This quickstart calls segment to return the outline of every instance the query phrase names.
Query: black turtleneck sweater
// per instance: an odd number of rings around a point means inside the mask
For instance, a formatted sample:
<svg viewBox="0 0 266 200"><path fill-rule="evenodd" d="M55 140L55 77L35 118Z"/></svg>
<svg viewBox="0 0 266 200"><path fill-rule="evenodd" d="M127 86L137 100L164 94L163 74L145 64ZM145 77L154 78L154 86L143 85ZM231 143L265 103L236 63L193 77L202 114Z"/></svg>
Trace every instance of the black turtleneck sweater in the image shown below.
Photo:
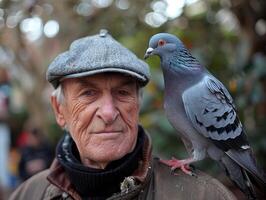
<svg viewBox="0 0 266 200"><path fill-rule="evenodd" d="M57 149L57 157L60 163L64 168L71 182L76 190L80 195L82 199L99 200L105 199L111 196L112 194L120 192L120 184L124 179L126 177L130 176L136 170L138 166L138 162L141 158L144 140L144 131L140 126L139 128L138 139L134 151L126 155L122 158L113 162L109 163L105 169L97 169L84 166L81 162L79 154L76 145L73 140L67 132L58 144Z"/></svg>

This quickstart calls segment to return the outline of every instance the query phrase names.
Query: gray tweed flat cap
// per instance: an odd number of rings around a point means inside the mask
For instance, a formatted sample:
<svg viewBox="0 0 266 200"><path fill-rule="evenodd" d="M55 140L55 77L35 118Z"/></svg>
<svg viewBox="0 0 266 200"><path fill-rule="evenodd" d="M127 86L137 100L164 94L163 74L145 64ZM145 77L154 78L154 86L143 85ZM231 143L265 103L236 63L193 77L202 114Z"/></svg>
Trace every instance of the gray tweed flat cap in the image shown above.
<svg viewBox="0 0 266 200"><path fill-rule="evenodd" d="M46 75L48 81L56 88L59 86L61 80L68 78L73 78L86 76L99 73L108 72L118 72L130 75L137 78L140 82L143 87L148 83L150 75L149 68L147 64L141 60L136 57L136 55L116 41L108 34L106 30L102 30L99 34L92 36L88 36L74 41L70 46L69 50L57 56L54 60L49 66Z"/></svg>

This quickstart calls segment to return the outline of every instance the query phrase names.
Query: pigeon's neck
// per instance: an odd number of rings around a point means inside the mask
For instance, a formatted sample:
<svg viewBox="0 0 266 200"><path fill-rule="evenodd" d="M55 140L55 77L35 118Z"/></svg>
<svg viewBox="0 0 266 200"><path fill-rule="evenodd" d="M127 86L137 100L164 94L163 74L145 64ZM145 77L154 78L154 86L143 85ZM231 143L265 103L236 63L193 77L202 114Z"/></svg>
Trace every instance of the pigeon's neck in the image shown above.
<svg viewBox="0 0 266 200"><path fill-rule="evenodd" d="M193 69L202 68L200 64L195 57L193 57L189 51L185 48L183 48L174 54L172 58L177 61L177 67L179 67L183 70L192 70L193 72Z"/></svg>
<svg viewBox="0 0 266 200"><path fill-rule="evenodd" d="M188 52L189 51L185 49L178 52L177 51L172 53L173 54L168 56L171 56L162 60L162 68L164 76L165 84L166 85L172 85L174 81L175 83L176 81L175 87L177 87L180 89L184 89L188 87L192 84L197 83L202 77L203 76L206 69L200 65L200 63Z"/></svg>
<svg viewBox="0 0 266 200"><path fill-rule="evenodd" d="M187 75L185 74L196 72L200 70L204 70L203 68L197 60L198 59L194 58L186 48L182 48L184 49L179 49L178 51L174 51L171 53L165 54L165 55L161 57L162 63L162 67L169 68L177 72L182 75Z"/></svg>

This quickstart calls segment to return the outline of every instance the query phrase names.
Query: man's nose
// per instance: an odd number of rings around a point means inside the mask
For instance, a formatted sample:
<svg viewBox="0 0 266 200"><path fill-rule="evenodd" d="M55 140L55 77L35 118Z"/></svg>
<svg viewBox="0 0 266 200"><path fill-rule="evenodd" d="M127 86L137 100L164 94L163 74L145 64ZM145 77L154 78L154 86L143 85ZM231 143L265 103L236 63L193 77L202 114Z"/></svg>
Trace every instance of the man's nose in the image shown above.
<svg viewBox="0 0 266 200"><path fill-rule="evenodd" d="M101 102L101 104L97 113L98 117L100 117L105 123L106 124L110 124L114 122L117 117L119 113L119 112L115 104L114 100L111 95L107 95L105 96L104 96Z"/></svg>

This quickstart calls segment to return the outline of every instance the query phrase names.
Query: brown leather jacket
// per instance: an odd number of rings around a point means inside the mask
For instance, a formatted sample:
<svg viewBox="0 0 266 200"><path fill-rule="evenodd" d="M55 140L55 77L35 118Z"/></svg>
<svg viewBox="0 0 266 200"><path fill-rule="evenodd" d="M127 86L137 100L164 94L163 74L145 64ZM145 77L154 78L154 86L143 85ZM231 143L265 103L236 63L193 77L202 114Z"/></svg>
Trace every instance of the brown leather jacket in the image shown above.
<svg viewBox="0 0 266 200"><path fill-rule="evenodd" d="M197 170L195 172L197 176L190 176L182 173L181 170L176 176L171 172L170 168L160 163L158 159L151 156L151 143L149 139L146 139L144 146L145 146L143 153L143 161L139 163L139 167L131 176L126 178L121 185L121 193L115 194L107 199L110 200L119 199L124 200L179 200L177 199L186 200L214 200L234 200L236 199L232 193L223 185L215 179ZM10 200L49 200L54 199L82 200L78 193L74 190L61 165L55 160L50 169L44 171L36 175L29 179L17 188L17 190L11 195Z"/></svg>

